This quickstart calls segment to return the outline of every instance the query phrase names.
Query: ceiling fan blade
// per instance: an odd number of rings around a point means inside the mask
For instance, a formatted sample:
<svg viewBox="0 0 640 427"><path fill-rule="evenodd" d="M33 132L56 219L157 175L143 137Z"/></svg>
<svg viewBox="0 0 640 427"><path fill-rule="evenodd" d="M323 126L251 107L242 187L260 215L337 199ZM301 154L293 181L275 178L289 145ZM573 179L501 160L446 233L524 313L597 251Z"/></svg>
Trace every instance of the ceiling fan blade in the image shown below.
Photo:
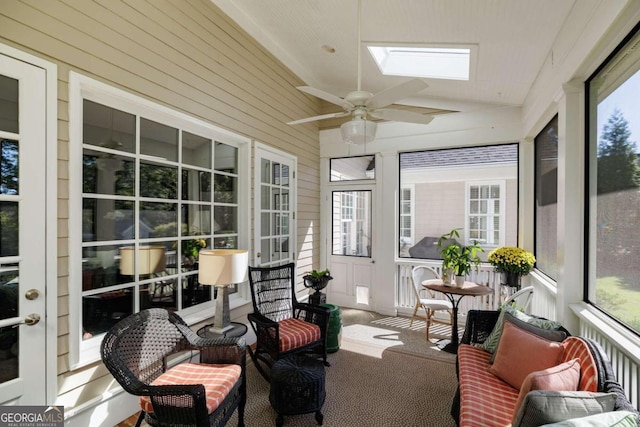
<svg viewBox="0 0 640 427"><path fill-rule="evenodd" d="M426 114L422 114L416 113L410 111L391 109L378 109L368 112L372 117L384 120L413 123L420 124L428 124L433 120L434 116Z"/></svg>
<svg viewBox="0 0 640 427"><path fill-rule="evenodd" d="M321 120L325 119L332 118L342 117L351 114L348 112L338 112L336 113L332 113L321 115L305 118L293 121L287 123L288 125L292 125L304 123Z"/></svg>
<svg viewBox="0 0 640 427"><path fill-rule="evenodd" d="M301 86L296 88L308 94L312 95L348 110L354 107L354 105L347 101L339 97L327 92L308 86Z"/></svg>
<svg viewBox="0 0 640 427"><path fill-rule="evenodd" d="M392 87L376 94L366 102L366 106L371 109L373 109L385 107L395 102L413 95L429 86L423 79L413 79L404 83Z"/></svg>

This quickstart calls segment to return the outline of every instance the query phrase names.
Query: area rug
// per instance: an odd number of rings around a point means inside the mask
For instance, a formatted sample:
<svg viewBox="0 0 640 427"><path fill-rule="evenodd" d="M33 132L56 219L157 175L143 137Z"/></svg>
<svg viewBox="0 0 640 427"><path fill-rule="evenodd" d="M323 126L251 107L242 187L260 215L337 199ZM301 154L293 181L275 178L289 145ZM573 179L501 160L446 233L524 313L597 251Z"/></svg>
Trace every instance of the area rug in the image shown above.
<svg viewBox="0 0 640 427"><path fill-rule="evenodd" d="M449 413L450 407L456 388L455 364L395 351L383 351L378 358L342 349L328 356L332 366L326 368L326 398L322 411L324 418L324 426L354 427L359 426L385 426L446 427L455 425ZM259 375L253 363L247 365L247 403L245 411L245 426L264 426L275 425L276 413L271 407L269 401L269 383ZM297 427L317 425L313 413L293 416L284 416L284 426ZM237 425L237 414L234 414L228 425Z"/></svg>

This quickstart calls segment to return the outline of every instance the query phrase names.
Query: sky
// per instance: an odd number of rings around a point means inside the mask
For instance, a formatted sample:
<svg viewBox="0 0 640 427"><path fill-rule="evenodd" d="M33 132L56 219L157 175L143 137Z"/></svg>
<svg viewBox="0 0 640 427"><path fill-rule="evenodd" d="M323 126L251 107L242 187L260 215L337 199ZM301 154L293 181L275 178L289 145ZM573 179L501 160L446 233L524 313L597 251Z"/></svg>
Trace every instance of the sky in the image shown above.
<svg viewBox="0 0 640 427"><path fill-rule="evenodd" d="M607 122L616 107L622 111L624 117L628 123L629 129L631 132L630 140L636 143L636 152L640 152L640 72L636 72L633 76L611 94L598 105L598 141L602 134L604 126Z"/></svg>

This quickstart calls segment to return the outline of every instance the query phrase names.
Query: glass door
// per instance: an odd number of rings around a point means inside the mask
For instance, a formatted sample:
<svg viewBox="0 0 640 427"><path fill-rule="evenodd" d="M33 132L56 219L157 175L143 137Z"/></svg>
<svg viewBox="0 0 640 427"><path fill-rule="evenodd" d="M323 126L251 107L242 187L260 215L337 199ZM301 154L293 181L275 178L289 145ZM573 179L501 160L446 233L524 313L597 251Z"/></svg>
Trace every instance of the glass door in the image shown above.
<svg viewBox="0 0 640 427"><path fill-rule="evenodd" d="M46 73L43 69L0 54L0 405L45 405L46 375L45 341L46 337L45 294L46 277L45 272L45 202L46 156L45 138L46 120L45 113Z"/></svg>
<svg viewBox="0 0 640 427"><path fill-rule="evenodd" d="M294 158L260 145L256 147L254 168L256 177L254 203L255 210L254 219L255 243L257 247L254 252L254 266L268 267L286 264L295 260L295 178L296 163Z"/></svg>

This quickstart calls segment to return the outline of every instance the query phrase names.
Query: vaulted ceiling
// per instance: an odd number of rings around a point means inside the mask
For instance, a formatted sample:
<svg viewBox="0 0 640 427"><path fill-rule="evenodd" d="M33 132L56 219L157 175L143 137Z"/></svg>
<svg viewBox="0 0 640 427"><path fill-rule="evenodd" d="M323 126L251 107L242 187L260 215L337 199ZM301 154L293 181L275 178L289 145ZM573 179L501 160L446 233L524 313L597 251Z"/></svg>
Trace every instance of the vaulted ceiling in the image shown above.
<svg viewBox="0 0 640 427"><path fill-rule="evenodd" d="M361 35L362 89L374 93L406 81L407 77L383 76L364 45L369 42L425 44L444 44L459 43L476 45L478 49L475 77L470 81L427 79L429 87L414 96L401 100L402 104L433 109L467 111L490 107L522 105L544 62L550 60L560 63L585 30L594 11L601 0L361 0ZM357 81L358 18L357 0L211 0L309 85L341 97L356 89ZM327 46L336 51L331 54ZM324 112L332 111L330 106Z"/></svg>

